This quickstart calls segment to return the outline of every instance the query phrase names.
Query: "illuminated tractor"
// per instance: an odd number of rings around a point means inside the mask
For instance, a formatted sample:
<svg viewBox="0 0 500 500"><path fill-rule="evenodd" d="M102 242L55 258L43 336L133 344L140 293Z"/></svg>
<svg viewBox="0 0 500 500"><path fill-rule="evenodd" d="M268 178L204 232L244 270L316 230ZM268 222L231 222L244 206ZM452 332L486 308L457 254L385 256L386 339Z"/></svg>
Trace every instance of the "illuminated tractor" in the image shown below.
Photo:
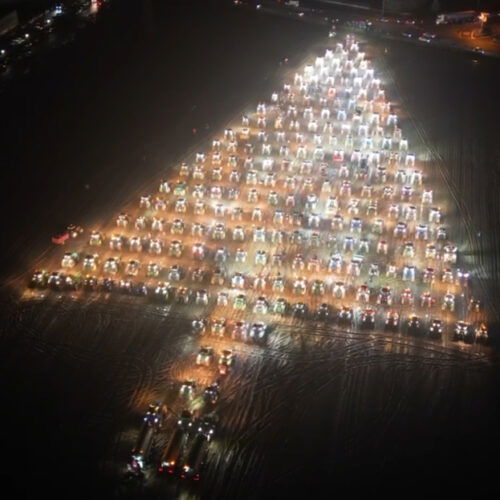
<svg viewBox="0 0 500 500"><path fill-rule="evenodd" d="M211 179L214 181L221 181L223 176L221 167L214 167L212 170L211 175Z"/></svg>
<svg viewBox="0 0 500 500"><path fill-rule="evenodd" d="M457 262L457 254L458 250L456 246L450 245L445 245L443 249L443 262L446 263L451 263L453 264Z"/></svg>
<svg viewBox="0 0 500 500"><path fill-rule="evenodd" d="M339 231L343 230L344 220L343 216L341 214L337 214L333 216L331 224L331 228L334 230L338 230Z"/></svg>
<svg viewBox="0 0 500 500"><path fill-rule="evenodd" d="M475 313L479 313L481 308L480 301L480 300L472 298L471 298L469 302L468 309L471 312Z"/></svg>
<svg viewBox="0 0 500 500"><path fill-rule="evenodd" d="M198 200L194 203L193 207L193 211L194 215L204 215L206 212L206 205L203 201L199 200Z"/></svg>
<svg viewBox="0 0 500 500"><path fill-rule="evenodd" d="M385 228L384 221L381 219L376 219L373 224L373 226L372 230L375 234L379 234L380 235L384 233Z"/></svg>
<svg viewBox="0 0 500 500"><path fill-rule="evenodd" d="M430 209L429 213L428 222L432 223L432 222L436 223L440 223L441 221L441 212L440 208L436 207L434 207Z"/></svg>
<svg viewBox="0 0 500 500"><path fill-rule="evenodd" d="M431 190L423 190L422 195L422 204L424 204L428 205L433 203L433 191Z"/></svg>
<svg viewBox="0 0 500 500"><path fill-rule="evenodd" d="M169 297L169 284L165 282L160 281L155 288L154 293L155 297L163 301L167 301Z"/></svg>
<svg viewBox="0 0 500 500"><path fill-rule="evenodd" d="M377 254L387 255L388 251L388 245L387 241L383 240L379 240L377 244Z"/></svg>
<svg viewBox="0 0 500 500"><path fill-rule="evenodd" d="M416 273L415 266L411 265L405 265L403 268L402 277L402 281L409 281L414 282L415 280Z"/></svg>
<svg viewBox="0 0 500 500"><path fill-rule="evenodd" d="M338 201L336 197L329 197L326 202L325 213L330 214L334 213L339 209L339 205Z"/></svg>
<svg viewBox="0 0 500 500"><path fill-rule="evenodd" d="M183 234L185 229L185 224L183 220L178 218L177 218L172 221L172 223L170 229L170 233L173 234Z"/></svg>
<svg viewBox="0 0 500 500"><path fill-rule="evenodd" d="M177 303L182 304L188 304L190 299L190 292L188 288L184 287L180 287L176 289L175 294L175 299Z"/></svg>
<svg viewBox="0 0 500 500"><path fill-rule="evenodd" d="M156 197L153 205L154 210L159 211L166 211L167 209L167 201L162 197Z"/></svg>
<svg viewBox="0 0 500 500"><path fill-rule="evenodd" d="M276 191L271 191L268 195L268 203L272 206L277 206L279 202L279 197Z"/></svg>
<svg viewBox="0 0 500 500"><path fill-rule="evenodd" d="M353 312L351 307L347 306L342 306L339 312L339 317L338 315L339 322L340 324L345 325L350 325L353 319Z"/></svg>
<svg viewBox="0 0 500 500"><path fill-rule="evenodd" d="M255 261L254 261L256 265L267 265L268 259L268 254L266 251L262 250L257 250L255 253Z"/></svg>
<svg viewBox="0 0 500 500"><path fill-rule="evenodd" d="M268 313L269 305L267 299L263 296L259 296L261 297L258 297L254 305L253 309L253 313L256 314L266 314Z"/></svg>
<svg viewBox="0 0 500 500"><path fill-rule="evenodd" d="M159 217L153 217L151 224L151 229L152 231L163 232L164 230L165 225L165 221L163 218Z"/></svg>
<svg viewBox="0 0 500 500"><path fill-rule="evenodd" d="M340 273L342 270L342 258L340 255L336 254L330 257L328 263L328 270L336 273Z"/></svg>
<svg viewBox="0 0 500 500"><path fill-rule="evenodd" d="M279 252L276 253L271 256L271 264L274 266L280 267L282 266L284 261L284 257L283 253Z"/></svg>
<svg viewBox="0 0 500 500"><path fill-rule="evenodd" d="M312 248L319 248L321 245L321 237L319 233L314 232L314 233L311 234L309 241L309 243Z"/></svg>
<svg viewBox="0 0 500 500"><path fill-rule="evenodd" d="M115 257L110 257L105 260L104 264L103 269L105 273L113 275L118 273L120 266L120 262L119 258Z"/></svg>
<svg viewBox="0 0 500 500"><path fill-rule="evenodd" d="M405 207L404 213L404 217L406 221L415 221L417 218L417 209L414 205L410 205Z"/></svg>
<svg viewBox="0 0 500 500"><path fill-rule="evenodd" d="M441 281L444 283L448 283L452 284L454 281L453 277L453 273L451 269L447 268L443 270Z"/></svg>
<svg viewBox="0 0 500 500"><path fill-rule="evenodd" d="M349 198L352 194L352 190L351 183L350 181L342 181L340 191L340 195L343 196L349 196Z"/></svg>
<svg viewBox="0 0 500 500"><path fill-rule="evenodd" d="M161 240L157 239L152 239L150 242L149 249L149 253L157 255L161 254L163 249L163 245Z"/></svg>
<svg viewBox="0 0 500 500"><path fill-rule="evenodd" d="M273 223L277 225L280 225L284 223L284 212L281 210L277 210L274 212L273 219Z"/></svg>
<svg viewBox="0 0 500 500"><path fill-rule="evenodd" d="M99 259L99 255L97 254L89 254L84 257L83 261L82 266L85 271L96 271Z"/></svg>
<svg viewBox="0 0 500 500"><path fill-rule="evenodd" d="M394 237L399 239L406 238L408 233L407 228L407 224L403 222L398 222L394 230Z"/></svg>
<svg viewBox="0 0 500 500"><path fill-rule="evenodd" d="M187 211L187 202L185 198L178 198L175 202L174 207L174 211L177 213L186 213Z"/></svg>
<svg viewBox="0 0 500 500"><path fill-rule="evenodd" d="M321 280L317 279L312 282L311 287L311 294L314 296L323 296L325 292L325 283Z"/></svg>
<svg viewBox="0 0 500 500"><path fill-rule="evenodd" d="M346 252L352 252L354 249L354 238L351 236L345 236L343 246L343 251Z"/></svg>
<svg viewBox="0 0 500 500"><path fill-rule="evenodd" d="M119 234L113 234L110 239L109 246L110 250L118 251L122 251L123 241L123 236Z"/></svg>
<svg viewBox="0 0 500 500"><path fill-rule="evenodd" d="M389 311L386 316L385 323L385 329L388 330L392 331L396 331L399 327L400 318L398 312L394 311Z"/></svg>
<svg viewBox="0 0 500 500"><path fill-rule="evenodd" d="M147 226L146 218L144 216L140 216L136 218L134 226L136 230L145 230Z"/></svg>
<svg viewBox="0 0 500 500"><path fill-rule="evenodd" d="M429 236L429 230L427 225L423 224L420 224L416 226L415 237L418 240L427 240Z"/></svg>
<svg viewBox="0 0 500 500"><path fill-rule="evenodd" d="M225 278L225 274L223 270L221 268L217 267L216 267L213 272L210 281L211 285L222 286L224 285Z"/></svg>
<svg viewBox="0 0 500 500"><path fill-rule="evenodd" d="M149 195L145 196L141 196L140 199L140 203L139 201L140 208L147 209L151 208L152 204L151 196Z"/></svg>
<svg viewBox="0 0 500 500"><path fill-rule="evenodd" d="M362 229L362 222L360 218L358 217L353 217L351 221L350 230L355 233L360 233Z"/></svg>
<svg viewBox="0 0 500 500"><path fill-rule="evenodd" d="M211 328L211 334L218 337L223 337L225 334L226 326L226 322L225 318L217 318L212 321Z"/></svg>
<svg viewBox="0 0 500 500"><path fill-rule="evenodd" d="M125 274L129 276L137 276L140 269L140 263L138 260L132 259L133 260L129 260L125 268Z"/></svg>
<svg viewBox="0 0 500 500"><path fill-rule="evenodd" d="M191 232L192 236L204 236L206 229L204 225L200 223L193 223L192 226Z"/></svg>
<svg viewBox="0 0 500 500"><path fill-rule="evenodd" d="M425 283L430 284L434 282L435 276L435 272L433 268L428 267L424 269L422 276L422 282Z"/></svg>
<svg viewBox="0 0 500 500"><path fill-rule="evenodd" d="M149 277L158 277L160 273L161 268L158 264L153 262L149 262L147 267L146 274Z"/></svg>
<svg viewBox="0 0 500 500"><path fill-rule="evenodd" d="M435 304L435 300L432 296L430 292L423 292L420 298L420 306L423 308L431 308Z"/></svg>
<svg viewBox="0 0 500 500"><path fill-rule="evenodd" d="M377 277L380 275L380 269L378 264L372 263L369 268L368 274L370 278Z"/></svg>
<svg viewBox="0 0 500 500"><path fill-rule="evenodd" d="M359 286L357 291L356 294L356 300L359 302L364 303L368 303L370 299L370 292L369 287L365 284Z"/></svg>
<svg viewBox="0 0 500 500"><path fill-rule="evenodd" d="M203 244L203 243L198 242L193 244L192 249L192 255L195 260L203 260L205 257L205 248Z"/></svg>
<svg viewBox="0 0 500 500"><path fill-rule="evenodd" d="M171 187L168 181L164 180L161 180L160 183L159 188L159 192L165 194L167 194L171 192ZM181 171L184 165L187 167L186 163L181 165Z"/></svg>
<svg viewBox="0 0 500 500"><path fill-rule="evenodd" d="M212 186L210 190L210 198L213 200L221 200L222 198L223 191L221 186Z"/></svg>
<svg viewBox="0 0 500 500"><path fill-rule="evenodd" d="M272 286L272 290L275 292L283 292L285 287L285 281L283 276L279 274L273 279Z"/></svg>
<svg viewBox="0 0 500 500"><path fill-rule="evenodd" d="M194 180L204 180L205 178L205 169L204 165L195 165L193 171L193 176L192 176Z"/></svg>
<svg viewBox="0 0 500 500"><path fill-rule="evenodd" d="M432 244L427 244L425 250L425 257L426 259L435 260L437 257L437 250L436 246Z"/></svg>
<svg viewBox="0 0 500 500"><path fill-rule="evenodd" d="M246 176L245 181L247 185L257 185L258 181L258 176L256 171L254 170L249 170L246 174Z"/></svg>
<svg viewBox="0 0 500 500"><path fill-rule="evenodd" d="M455 298L454 294L448 292L444 295L443 299L442 308L443 311L448 311L453 312L455 309Z"/></svg>
<svg viewBox="0 0 500 500"><path fill-rule="evenodd" d="M172 265L167 271L167 275L169 280L176 282L180 281L182 276L182 272L180 266L176 265Z"/></svg>
<svg viewBox="0 0 500 500"><path fill-rule="evenodd" d="M279 298L274 302L273 307L273 313L276 314L282 315L286 314L287 309L288 305L287 301L283 298Z"/></svg>
<svg viewBox="0 0 500 500"><path fill-rule="evenodd" d="M253 188L248 191L248 195L247 200L249 203L258 203L259 199L259 193L257 189Z"/></svg>
<svg viewBox="0 0 500 500"><path fill-rule="evenodd" d="M462 269L457 269L456 272L456 282L461 286L466 287L469 285L470 277L470 272L466 270Z"/></svg>
<svg viewBox="0 0 500 500"><path fill-rule="evenodd" d="M377 303L383 305L391 306L393 301L393 297L392 292L390 287L382 287L379 292L378 298L377 299Z"/></svg>
<svg viewBox="0 0 500 500"><path fill-rule="evenodd" d="M390 186L386 186L383 188L382 197L384 199L389 200L393 198L394 194L394 189Z"/></svg>
<svg viewBox="0 0 500 500"><path fill-rule="evenodd" d="M233 304L233 309L238 310L245 310L247 306L247 300L245 295L243 294L238 294L235 298Z"/></svg>
<svg viewBox="0 0 500 500"><path fill-rule="evenodd" d="M339 281L334 283L332 291L333 291L333 296L338 299L343 299L345 298L346 290L345 285L343 282Z"/></svg>
<svg viewBox="0 0 500 500"><path fill-rule="evenodd" d="M241 207L234 207L231 211L231 220L236 221L241 221L243 216L243 211Z"/></svg>
<svg viewBox="0 0 500 500"><path fill-rule="evenodd" d="M367 207L366 214L369 216L374 216L378 215L378 202L377 200L373 200L371 201L370 201Z"/></svg>
<svg viewBox="0 0 500 500"><path fill-rule="evenodd" d="M454 331L453 334L453 339L456 340L465 340L469 337L470 333L470 324L466 322L462 321L458 321L455 325Z"/></svg>
<svg viewBox="0 0 500 500"><path fill-rule="evenodd" d="M361 197L364 198L371 198L373 193L373 187L369 185L363 185L361 192Z"/></svg>
<svg viewBox="0 0 500 500"><path fill-rule="evenodd" d="M298 254L293 258L292 263L292 269L297 271L301 271L305 269L305 262L304 257L300 254Z"/></svg>
<svg viewBox="0 0 500 500"><path fill-rule="evenodd" d="M366 238L361 238L359 241L358 246L358 250L357 250L359 254L365 254L369 253L370 248L369 245L369 240Z"/></svg>
<svg viewBox="0 0 500 500"><path fill-rule="evenodd" d="M239 183L241 179L241 175L239 171L235 169L233 169L230 173L229 178L229 182L237 184Z"/></svg>
<svg viewBox="0 0 500 500"><path fill-rule="evenodd" d="M307 290L307 281L303 278L301 277L294 280L292 290L293 288L293 293L296 295L305 295Z"/></svg>
<svg viewBox="0 0 500 500"><path fill-rule="evenodd" d="M414 192L413 187L409 186L403 186L401 189L401 200L404 201L409 201L412 199L413 193Z"/></svg>
<svg viewBox="0 0 500 500"><path fill-rule="evenodd" d="M415 248L413 243L411 242L407 242L403 245L402 256L406 258L414 258L415 256Z"/></svg>
<svg viewBox="0 0 500 500"><path fill-rule="evenodd" d="M401 304L404 305L413 305L414 301L413 293L411 289L408 288L404 290L403 291L401 295Z"/></svg>
<svg viewBox="0 0 500 500"><path fill-rule="evenodd" d="M475 329L475 337L477 342L482 343L487 343L489 339L489 335L487 325L484 323L480 323Z"/></svg>
<svg viewBox="0 0 500 500"><path fill-rule="evenodd" d="M212 231L212 237L214 240L221 241L225 239L226 237L226 228L224 224L222 223L218 223L217 225L216 223Z"/></svg>
<svg viewBox="0 0 500 500"><path fill-rule="evenodd" d="M319 272L321 267L321 262L317 255L313 255L307 259L307 270L313 272Z"/></svg>
<svg viewBox="0 0 500 500"><path fill-rule="evenodd" d="M343 164L339 167L338 176L340 178L348 178L350 174L350 172L348 166L344 164Z"/></svg>
<svg viewBox="0 0 500 500"><path fill-rule="evenodd" d="M215 250L214 257L214 261L218 263L225 263L227 260L229 253L226 247L219 247Z"/></svg>
<svg viewBox="0 0 500 500"><path fill-rule="evenodd" d="M448 233L445 227L439 227L436 234L436 239L439 241L444 241L448 239Z"/></svg>
<svg viewBox="0 0 500 500"><path fill-rule="evenodd" d="M398 204L392 204L389 206L388 213L388 217L391 219L398 219L400 213L400 209Z"/></svg>
<svg viewBox="0 0 500 500"><path fill-rule="evenodd" d="M310 214L309 214L307 219L308 223L308 226L314 228L319 228L320 223L321 219L320 215L316 213L312 213Z"/></svg>
<svg viewBox="0 0 500 500"><path fill-rule="evenodd" d="M253 231L253 242L260 242L265 243L266 241L266 232L265 228L261 227L255 227Z"/></svg>
<svg viewBox="0 0 500 500"><path fill-rule="evenodd" d="M235 253L235 262L238 263L245 263L247 259L247 251L243 249L239 248L238 247Z"/></svg>
<svg viewBox="0 0 500 500"><path fill-rule="evenodd" d="M126 228L129 224L130 220L130 216L128 214L124 213L120 213L117 218L116 221L116 223L117 227Z"/></svg>
<svg viewBox="0 0 500 500"><path fill-rule="evenodd" d="M61 267L63 268L70 269L75 267L79 260L79 256L77 252L66 252L63 257L61 263Z"/></svg>
<svg viewBox="0 0 500 500"><path fill-rule="evenodd" d="M225 292L218 292L217 296L216 303L218 306L227 306L229 301L229 297L227 293Z"/></svg>
<svg viewBox="0 0 500 500"><path fill-rule="evenodd" d="M359 200L356 198L351 198L348 203L347 208L347 210L350 215L358 215L359 213Z"/></svg>
<svg viewBox="0 0 500 500"><path fill-rule="evenodd" d="M259 275L254 279L253 284L253 289L256 290L265 290L267 284L266 279L264 276Z"/></svg>
<svg viewBox="0 0 500 500"><path fill-rule="evenodd" d="M231 280L231 284L232 288L239 289L244 289L245 287L245 278L242 273L235 273L232 278Z"/></svg>

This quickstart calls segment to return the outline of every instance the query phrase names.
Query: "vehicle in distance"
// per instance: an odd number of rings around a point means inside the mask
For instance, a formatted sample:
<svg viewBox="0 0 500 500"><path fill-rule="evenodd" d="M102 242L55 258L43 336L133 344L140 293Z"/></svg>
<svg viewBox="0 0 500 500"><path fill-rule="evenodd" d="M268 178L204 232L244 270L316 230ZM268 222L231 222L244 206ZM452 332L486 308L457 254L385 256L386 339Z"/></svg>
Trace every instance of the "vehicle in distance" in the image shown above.
<svg viewBox="0 0 500 500"><path fill-rule="evenodd" d="M216 403L218 401L220 394L219 382L215 382L210 385L210 386L206 387L203 393L203 397L206 403L212 404L212 405Z"/></svg>
<svg viewBox="0 0 500 500"><path fill-rule="evenodd" d="M180 395L189 399L193 399L196 389L196 383L193 379L189 379L184 381L181 385L180 390Z"/></svg>
<svg viewBox="0 0 500 500"><path fill-rule="evenodd" d="M199 351L196 358L196 364L199 366L203 365L206 366L211 366L209 365L213 362L214 354L213 347L209 346L202 346Z"/></svg>
<svg viewBox="0 0 500 500"><path fill-rule="evenodd" d="M228 373L232 366L234 362L234 356L232 350L228 349L224 349L221 354L219 360L218 364L219 366L219 372L221 375L225 375Z"/></svg>
<svg viewBox="0 0 500 500"><path fill-rule="evenodd" d="M188 452L181 473L181 478L184 479L189 478L195 481L200 480L200 473L207 450L207 445L214 435L217 422L214 416L207 415L200 421L196 436L191 447Z"/></svg>
<svg viewBox="0 0 500 500"><path fill-rule="evenodd" d="M166 472L170 474L175 473L178 469L183 449L188 437L188 434L179 424L171 436L164 450L158 469L159 472Z"/></svg>

